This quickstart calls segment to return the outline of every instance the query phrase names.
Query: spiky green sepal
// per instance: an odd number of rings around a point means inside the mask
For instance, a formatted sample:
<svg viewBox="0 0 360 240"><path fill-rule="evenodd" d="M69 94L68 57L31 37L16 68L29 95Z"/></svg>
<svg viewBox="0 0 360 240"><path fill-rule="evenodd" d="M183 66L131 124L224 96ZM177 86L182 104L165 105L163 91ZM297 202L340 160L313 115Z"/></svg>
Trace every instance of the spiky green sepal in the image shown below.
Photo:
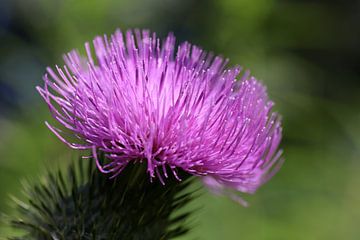
<svg viewBox="0 0 360 240"><path fill-rule="evenodd" d="M169 177L164 185L157 181L151 183L144 167L138 164L130 165L123 170L115 179L111 179L97 170L92 163L83 164L85 160L80 160L78 164L72 162L66 175L63 171L48 174L45 184L39 184L26 190L28 203L18 203L20 217L12 222L12 226L25 230L23 237L11 238L19 240L41 240L100 239L150 240L171 239L187 232L188 228L184 222L191 212L181 210L194 196L187 189L191 182L191 176L180 172L182 181Z"/></svg>

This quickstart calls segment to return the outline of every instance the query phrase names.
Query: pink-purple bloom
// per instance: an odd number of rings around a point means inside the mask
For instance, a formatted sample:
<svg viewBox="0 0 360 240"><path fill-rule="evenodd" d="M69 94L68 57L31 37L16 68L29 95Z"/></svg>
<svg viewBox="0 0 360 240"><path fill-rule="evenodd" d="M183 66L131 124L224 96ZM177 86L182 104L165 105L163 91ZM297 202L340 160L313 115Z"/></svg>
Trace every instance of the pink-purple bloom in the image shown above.
<svg viewBox="0 0 360 240"><path fill-rule="evenodd" d="M179 168L193 175L202 176L205 183L217 192L226 187L251 194L275 173L281 164L278 146L281 139L281 126L278 114L272 112L273 103L268 98L265 87L247 72L242 75L240 67L226 68L228 60L204 51L200 48L185 42L176 47L175 38L171 33L163 42L153 32L139 30L127 31L125 35L119 30L110 36L96 37L93 42L94 51L88 42L84 45L88 56L84 57L74 50L64 56L65 66L47 69L47 73L44 77L45 85L37 88L49 107L53 117L61 124L75 135L78 140L69 141L61 130L47 124L54 134L71 147L77 149L90 149L101 171L116 176L131 162L146 162L148 172L151 178L157 177L165 184L169 171L176 176L176 170ZM99 152L104 153L109 162L102 165L96 157Z"/></svg>

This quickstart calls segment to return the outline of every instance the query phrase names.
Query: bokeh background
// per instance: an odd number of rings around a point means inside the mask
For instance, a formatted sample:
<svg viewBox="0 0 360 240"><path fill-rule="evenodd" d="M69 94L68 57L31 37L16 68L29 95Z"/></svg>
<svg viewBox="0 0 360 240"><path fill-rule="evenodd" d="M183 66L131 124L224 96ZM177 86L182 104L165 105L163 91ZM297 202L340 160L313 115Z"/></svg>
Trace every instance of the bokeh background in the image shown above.
<svg viewBox="0 0 360 240"><path fill-rule="evenodd" d="M117 28L149 28L164 37L168 31L174 32L179 41L186 40L230 58L232 64L241 64L267 85L270 96L277 104L275 109L283 115L284 138L282 146L286 161L279 173L253 196L244 196L252 206L245 208L223 197L217 197L205 192L198 201L203 207L195 216L194 230L184 239L229 240L244 239L248 240L347 239L360 239L360 80L360 1L338 0L176 0L0 0L0 212L12 215L10 195L20 196L22 179L37 179L43 173L45 168L76 157L77 153L66 148L44 125L44 120L51 120L48 110L35 90L36 85L42 84L42 76L47 65L62 64L61 54L73 48L83 49L83 43L92 39L97 34L111 33ZM0 224L0 238L12 232L2 220Z"/></svg>

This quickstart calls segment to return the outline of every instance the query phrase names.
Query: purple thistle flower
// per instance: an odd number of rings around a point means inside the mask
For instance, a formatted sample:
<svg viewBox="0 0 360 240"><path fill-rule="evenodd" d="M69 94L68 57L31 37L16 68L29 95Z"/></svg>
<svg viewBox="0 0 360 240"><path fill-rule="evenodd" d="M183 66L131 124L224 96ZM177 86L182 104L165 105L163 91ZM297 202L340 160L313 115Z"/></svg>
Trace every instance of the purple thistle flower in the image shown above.
<svg viewBox="0 0 360 240"><path fill-rule="evenodd" d="M281 154L278 148L281 138L281 128L279 116L272 112L273 103L268 99L265 87L247 72L238 79L241 67L225 68L229 60L216 56L186 42L179 45L175 54L175 37L170 33L163 43L153 32L136 30L126 32L125 37L119 29L110 37L96 37L93 42L96 57L94 57L89 43L85 44L87 59L74 50L64 56L66 65L62 68L56 66L56 71L47 68L48 74L44 75L45 87L36 87L48 105L53 117L80 140L75 143L66 140L62 131L46 123L53 133L65 143L74 149L91 149L100 171L116 176L131 162L146 161L150 178L158 177L162 183L168 176L168 169L176 176L176 169L180 168L193 175L203 176L204 183L216 192L222 192L226 187L251 194L277 171L282 161L278 161ZM110 162L102 166L97 157L98 152L103 152Z"/></svg>

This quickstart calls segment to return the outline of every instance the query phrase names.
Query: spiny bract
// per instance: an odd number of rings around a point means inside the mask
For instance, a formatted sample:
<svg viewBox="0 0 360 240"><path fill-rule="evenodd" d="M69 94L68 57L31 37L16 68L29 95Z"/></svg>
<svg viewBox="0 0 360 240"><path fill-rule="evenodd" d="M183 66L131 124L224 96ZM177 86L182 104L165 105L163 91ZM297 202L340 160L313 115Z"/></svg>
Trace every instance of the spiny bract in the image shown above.
<svg viewBox="0 0 360 240"><path fill-rule="evenodd" d="M122 174L115 179L110 179L95 169L94 162L84 164L82 160L71 162L68 172L60 171L56 172L50 171L44 182L25 188L26 198L23 202L16 200L20 216L11 222L15 228L24 230L23 236L10 238L14 240L68 240L75 239L90 240L94 239L101 240L116 240L120 239L133 240L159 240L172 239L187 232L189 224L186 220L190 214L190 209L184 210L184 206L191 201L194 196L193 191L187 191L191 181L191 176L183 172L180 173L184 181L180 182L173 177L169 179L166 186L157 181L150 183L145 173L145 168L139 165L129 164Z"/></svg>

